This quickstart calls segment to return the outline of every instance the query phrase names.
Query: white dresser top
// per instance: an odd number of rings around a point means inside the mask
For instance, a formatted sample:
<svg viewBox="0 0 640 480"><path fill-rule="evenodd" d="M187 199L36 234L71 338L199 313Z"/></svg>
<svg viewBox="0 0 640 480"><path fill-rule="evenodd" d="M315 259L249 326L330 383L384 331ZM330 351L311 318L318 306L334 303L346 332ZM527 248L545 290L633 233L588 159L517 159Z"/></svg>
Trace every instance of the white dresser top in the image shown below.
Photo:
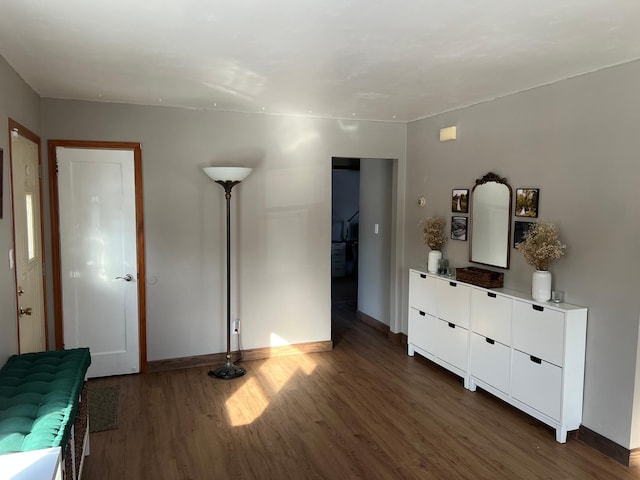
<svg viewBox="0 0 640 480"><path fill-rule="evenodd" d="M424 267L414 267L409 269L421 274L425 274L430 276L439 278L443 280L453 281L467 285L473 288L489 291L508 296L515 299L522 300L560 311L583 310L587 309L586 307L575 305L568 303L556 303L551 301L543 302L532 299L530 292L525 292L503 288L490 289L470 284L456 280L455 276L440 275L428 273Z"/></svg>

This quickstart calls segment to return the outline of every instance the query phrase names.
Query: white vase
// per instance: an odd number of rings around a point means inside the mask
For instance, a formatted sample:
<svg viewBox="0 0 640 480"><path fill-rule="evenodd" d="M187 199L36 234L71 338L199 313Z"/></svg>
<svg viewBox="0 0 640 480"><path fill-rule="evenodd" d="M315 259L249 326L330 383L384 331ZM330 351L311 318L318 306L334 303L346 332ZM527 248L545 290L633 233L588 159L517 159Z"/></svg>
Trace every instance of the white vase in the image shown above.
<svg viewBox="0 0 640 480"><path fill-rule="evenodd" d="M537 270L533 273L532 280L532 299L539 301L548 301L551 297L551 290L552 276L550 272Z"/></svg>
<svg viewBox="0 0 640 480"><path fill-rule="evenodd" d="M428 262L427 269L429 273L437 273L439 265L439 261L442 257L442 252L438 250L430 250L428 257Z"/></svg>

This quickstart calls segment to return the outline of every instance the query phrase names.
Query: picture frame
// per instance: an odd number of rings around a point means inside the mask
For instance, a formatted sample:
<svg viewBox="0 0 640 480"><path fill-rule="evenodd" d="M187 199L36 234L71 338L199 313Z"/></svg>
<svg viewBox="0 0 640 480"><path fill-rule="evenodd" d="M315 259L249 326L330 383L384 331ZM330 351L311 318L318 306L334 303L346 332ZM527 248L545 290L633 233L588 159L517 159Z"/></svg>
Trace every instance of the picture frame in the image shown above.
<svg viewBox="0 0 640 480"><path fill-rule="evenodd" d="M468 237L468 218L461 216L451 216L451 239L456 240L463 241L467 241Z"/></svg>
<svg viewBox="0 0 640 480"><path fill-rule="evenodd" d="M515 248L517 244L521 243L523 240L525 235L531 226L535 224L536 222L515 221L514 226L514 230L513 247Z"/></svg>
<svg viewBox="0 0 640 480"><path fill-rule="evenodd" d="M452 213L469 213L469 189L452 189Z"/></svg>
<svg viewBox="0 0 640 480"><path fill-rule="evenodd" d="M515 215L517 217L521 217L538 218L539 193L539 189L535 188L516 188Z"/></svg>

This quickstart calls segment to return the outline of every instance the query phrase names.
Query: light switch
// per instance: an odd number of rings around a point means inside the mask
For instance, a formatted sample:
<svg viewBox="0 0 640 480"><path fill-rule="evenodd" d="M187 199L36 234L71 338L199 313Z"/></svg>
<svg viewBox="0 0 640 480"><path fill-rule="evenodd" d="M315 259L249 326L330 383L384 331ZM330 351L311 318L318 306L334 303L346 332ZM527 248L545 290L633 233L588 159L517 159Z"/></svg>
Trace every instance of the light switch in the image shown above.
<svg viewBox="0 0 640 480"><path fill-rule="evenodd" d="M379 226L376 222L376 224L374 224L374 234L378 234L379 232Z"/></svg>

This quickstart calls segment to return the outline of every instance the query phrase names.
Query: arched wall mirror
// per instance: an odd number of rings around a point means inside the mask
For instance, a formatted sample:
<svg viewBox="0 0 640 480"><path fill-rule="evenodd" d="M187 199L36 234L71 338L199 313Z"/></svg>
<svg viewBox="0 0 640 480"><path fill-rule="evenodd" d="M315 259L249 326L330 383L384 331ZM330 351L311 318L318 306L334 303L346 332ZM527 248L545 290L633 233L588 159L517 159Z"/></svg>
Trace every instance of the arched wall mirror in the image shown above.
<svg viewBox="0 0 640 480"><path fill-rule="evenodd" d="M510 244L512 197L512 189L507 180L493 173L489 173L477 180L471 195L470 261L473 262L508 269L510 264Z"/></svg>

